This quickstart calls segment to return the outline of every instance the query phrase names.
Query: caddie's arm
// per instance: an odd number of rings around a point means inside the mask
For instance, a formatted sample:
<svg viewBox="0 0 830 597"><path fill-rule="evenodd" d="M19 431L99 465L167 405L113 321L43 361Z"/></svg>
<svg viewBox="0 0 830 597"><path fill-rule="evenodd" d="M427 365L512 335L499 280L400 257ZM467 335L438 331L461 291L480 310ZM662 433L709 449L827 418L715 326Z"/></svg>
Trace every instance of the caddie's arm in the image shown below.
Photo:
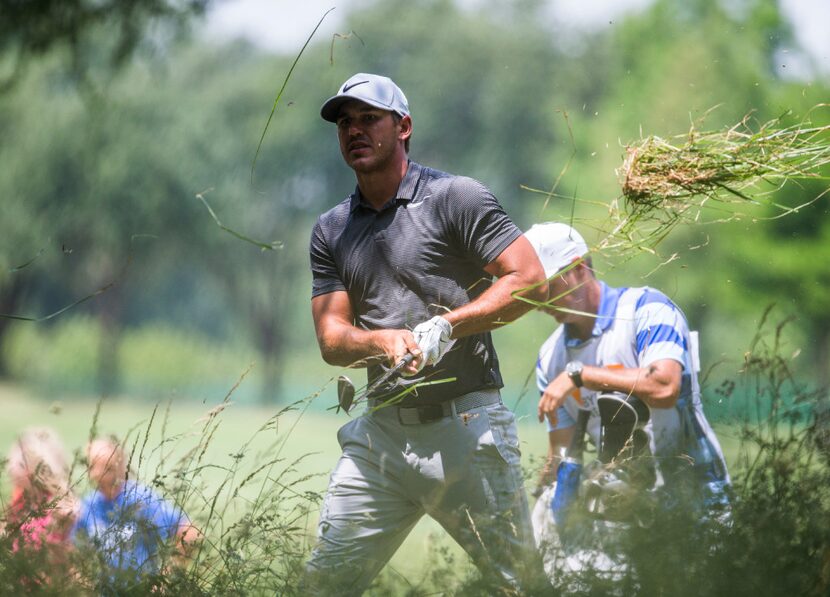
<svg viewBox="0 0 830 597"><path fill-rule="evenodd" d="M652 363L646 367L613 369L587 365L583 367L581 375L583 387L600 392L618 392L636 396L650 407L659 409L672 408L678 399L681 387L682 365L674 359L662 359ZM538 410L539 422L546 417L555 425L557 409L564 403L566 397L576 389L576 385L567 372L562 372L548 385L539 401Z"/></svg>
<svg viewBox="0 0 830 597"><path fill-rule="evenodd" d="M533 303L515 298L516 295L539 303L547 300L548 285L544 283L546 279L539 259L529 242L523 235L514 241L492 262L484 268L486 272L497 279L485 292L473 301L442 315L452 326L452 338L458 338L491 330L514 320L535 307Z"/></svg>
<svg viewBox="0 0 830 597"><path fill-rule="evenodd" d="M388 363L396 363L408 353L420 355L421 351L411 331L389 329L367 331L354 326L354 316L347 291L336 291L314 297L312 301L312 313L322 358L329 364L337 366L366 366L369 360L385 358Z"/></svg>
<svg viewBox="0 0 830 597"><path fill-rule="evenodd" d="M563 451L570 445L574 433L575 425L552 430L548 434L548 452L547 457L539 477L536 488L533 493L537 497L541 494L544 488L554 482Z"/></svg>

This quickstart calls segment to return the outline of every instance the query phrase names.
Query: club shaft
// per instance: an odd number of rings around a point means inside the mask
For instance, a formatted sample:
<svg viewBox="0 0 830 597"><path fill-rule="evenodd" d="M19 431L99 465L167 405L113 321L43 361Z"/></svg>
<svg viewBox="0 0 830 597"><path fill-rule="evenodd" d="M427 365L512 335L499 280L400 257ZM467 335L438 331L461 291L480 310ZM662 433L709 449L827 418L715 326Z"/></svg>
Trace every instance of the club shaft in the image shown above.
<svg viewBox="0 0 830 597"><path fill-rule="evenodd" d="M391 368L377 379L362 393L361 398L375 390L378 387L389 380L394 375L398 373L413 360L415 355L410 353L406 355Z"/></svg>

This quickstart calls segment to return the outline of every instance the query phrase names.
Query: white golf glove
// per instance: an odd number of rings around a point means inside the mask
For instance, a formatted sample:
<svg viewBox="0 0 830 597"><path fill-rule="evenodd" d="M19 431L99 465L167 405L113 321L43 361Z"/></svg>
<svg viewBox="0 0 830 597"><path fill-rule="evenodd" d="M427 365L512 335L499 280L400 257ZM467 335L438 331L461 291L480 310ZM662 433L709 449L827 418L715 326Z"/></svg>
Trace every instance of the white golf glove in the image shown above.
<svg viewBox="0 0 830 597"><path fill-rule="evenodd" d="M419 372L424 366L437 364L455 342L451 337L453 327L448 320L440 316L436 316L431 319L416 326L413 330L414 338L422 352L422 359L419 366Z"/></svg>

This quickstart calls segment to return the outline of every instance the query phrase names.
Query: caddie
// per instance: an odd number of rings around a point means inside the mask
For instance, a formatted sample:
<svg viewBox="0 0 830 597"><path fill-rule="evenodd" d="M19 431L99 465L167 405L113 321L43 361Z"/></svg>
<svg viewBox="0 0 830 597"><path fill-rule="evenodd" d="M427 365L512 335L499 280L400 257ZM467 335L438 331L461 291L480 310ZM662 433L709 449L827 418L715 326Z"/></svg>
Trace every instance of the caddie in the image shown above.
<svg viewBox="0 0 830 597"><path fill-rule="evenodd" d="M536 369L537 384L541 395L538 405L538 418L547 424L549 444L547 464L536 495L552 482L562 453L570 445L580 409L591 411L587 424L588 439L597 447L610 442L613 430L610 418L633 403L640 407L641 437L654 469L645 489L658 491L670 500L691 498L704 507L718 508L726 503L729 478L719 442L704 414L697 377L698 363L696 336L690 332L684 314L664 293L648 287L614 288L595 278L587 245L578 231L563 223L535 224L524 234L539 256L549 280L549 301L544 309L561 324L540 348ZM537 542L544 538L543 526L550 522L552 490L545 491L534 509L533 521ZM605 396L619 396L620 406L601 414L601 403ZM600 447L600 459L608 447ZM636 435L628 435L636 445Z"/></svg>
<svg viewBox="0 0 830 597"><path fill-rule="evenodd" d="M430 514L466 551L483 573L514 586L522 584L528 562L533 560L533 540L520 466L520 451L513 414L501 401L502 378L489 330L522 315L531 305L514 298L514 292L538 301L546 298L543 269L532 247L489 190L479 182L423 166L407 158L413 123L406 96L390 78L361 72L349 78L321 108L322 118L336 124L341 155L358 179L354 192L318 218L311 237L312 313L323 359L334 366L366 366L370 383L409 354L414 360L369 396L367 412L344 425L337 434L343 452L332 474L320 514L317 542L307 566L306 588L317 594L359 594L369 585L423 514Z"/></svg>

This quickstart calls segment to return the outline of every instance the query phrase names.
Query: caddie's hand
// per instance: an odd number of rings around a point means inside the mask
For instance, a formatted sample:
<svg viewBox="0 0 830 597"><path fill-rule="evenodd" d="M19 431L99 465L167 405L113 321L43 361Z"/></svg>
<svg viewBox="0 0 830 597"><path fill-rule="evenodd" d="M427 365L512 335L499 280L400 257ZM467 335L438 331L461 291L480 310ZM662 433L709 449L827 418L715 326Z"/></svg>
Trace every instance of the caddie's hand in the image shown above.
<svg viewBox="0 0 830 597"><path fill-rule="evenodd" d="M545 417L550 421L551 425L555 425L557 421L557 410L563 405L566 398L569 394L577 390L576 386L566 372L562 372L548 384L540 399L538 406L538 418L539 422L543 421Z"/></svg>
<svg viewBox="0 0 830 597"><path fill-rule="evenodd" d="M455 342L451 337L453 327L448 320L440 316L436 316L431 319L416 326L412 333L422 353L421 358L416 358L412 364L416 368L415 372L420 371L424 366L437 364Z"/></svg>

